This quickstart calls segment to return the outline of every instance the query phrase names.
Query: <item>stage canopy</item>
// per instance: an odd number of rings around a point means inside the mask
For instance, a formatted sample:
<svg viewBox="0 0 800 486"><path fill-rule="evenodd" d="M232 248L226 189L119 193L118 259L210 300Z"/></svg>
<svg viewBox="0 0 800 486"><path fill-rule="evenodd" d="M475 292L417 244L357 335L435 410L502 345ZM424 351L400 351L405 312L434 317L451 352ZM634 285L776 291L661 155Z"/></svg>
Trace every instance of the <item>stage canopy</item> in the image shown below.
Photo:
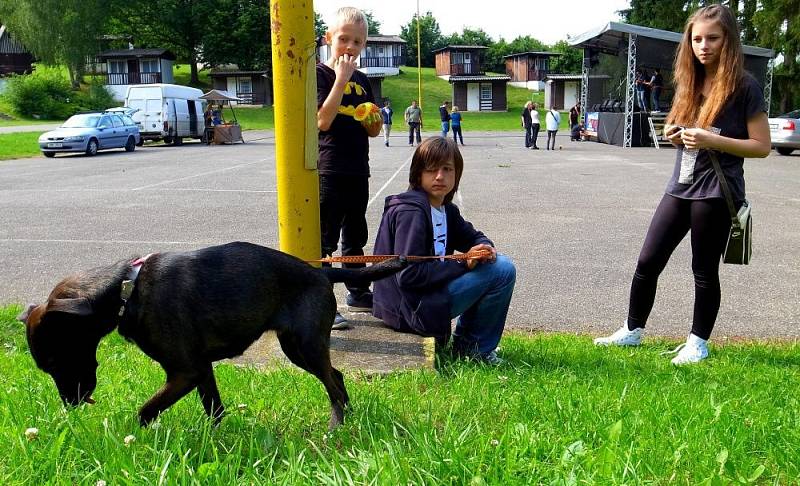
<svg viewBox="0 0 800 486"><path fill-rule="evenodd" d="M616 22L611 22L570 39L571 46L584 49L583 83L581 96L583 109L591 111L593 106L615 101L625 115L625 146L630 146L631 126L636 106L634 102L635 74L638 69L643 69L650 75L657 68L665 80L660 102L669 108L674 92L672 81L673 61L683 34L658 29ZM768 110L771 93L773 50L751 46L744 46L745 67L758 81L764 89ZM609 76L604 82L598 75Z"/></svg>

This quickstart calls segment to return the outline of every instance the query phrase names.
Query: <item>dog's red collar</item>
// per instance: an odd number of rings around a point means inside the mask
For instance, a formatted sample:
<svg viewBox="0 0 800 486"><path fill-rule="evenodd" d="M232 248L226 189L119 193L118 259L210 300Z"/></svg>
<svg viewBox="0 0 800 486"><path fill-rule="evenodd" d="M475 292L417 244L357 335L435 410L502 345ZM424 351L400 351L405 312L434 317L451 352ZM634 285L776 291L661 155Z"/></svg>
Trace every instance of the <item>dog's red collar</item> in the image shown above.
<svg viewBox="0 0 800 486"><path fill-rule="evenodd" d="M154 253L152 253L134 260L130 263L131 267L129 271L126 279L122 282L120 295L122 303L118 314L121 318L124 313L126 303L132 294L135 284L137 278L142 266Z"/></svg>

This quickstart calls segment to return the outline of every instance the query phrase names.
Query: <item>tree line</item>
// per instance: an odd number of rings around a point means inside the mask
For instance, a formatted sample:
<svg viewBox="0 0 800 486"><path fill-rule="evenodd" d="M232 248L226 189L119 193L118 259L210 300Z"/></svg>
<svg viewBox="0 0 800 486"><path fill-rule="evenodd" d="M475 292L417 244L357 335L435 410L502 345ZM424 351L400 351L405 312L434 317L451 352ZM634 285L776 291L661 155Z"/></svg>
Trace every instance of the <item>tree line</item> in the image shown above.
<svg viewBox="0 0 800 486"><path fill-rule="evenodd" d="M190 84L199 84L197 65L215 66L234 63L244 70L271 70L270 17L269 0L15 0L0 3L0 19L19 40L44 64L67 66L73 86L77 85L85 71L86 61L105 49L134 47L155 47L168 49L191 68ZM778 110L783 111L800 104L800 86L794 81L800 78L800 0L722 0L737 14L744 43L773 49L780 59L774 72L773 103ZM434 50L452 44L484 46L488 48L483 62L487 72L505 72L503 56L527 51L554 51L563 54L551 61L551 71L565 73L581 72L582 51L570 47L566 39L549 46L526 34L508 42L502 38L495 40L481 29L466 28L460 33L444 35L431 11L419 18L422 66L434 66ZM630 7L619 12L625 22L672 31L681 32L689 15L697 8L713 2L700 0L630 0ZM400 35L406 42L406 65L417 65L417 16L401 27ZM372 34L380 34L381 25L371 12L366 12ZM327 27L319 15L315 15L315 30L319 37Z"/></svg>

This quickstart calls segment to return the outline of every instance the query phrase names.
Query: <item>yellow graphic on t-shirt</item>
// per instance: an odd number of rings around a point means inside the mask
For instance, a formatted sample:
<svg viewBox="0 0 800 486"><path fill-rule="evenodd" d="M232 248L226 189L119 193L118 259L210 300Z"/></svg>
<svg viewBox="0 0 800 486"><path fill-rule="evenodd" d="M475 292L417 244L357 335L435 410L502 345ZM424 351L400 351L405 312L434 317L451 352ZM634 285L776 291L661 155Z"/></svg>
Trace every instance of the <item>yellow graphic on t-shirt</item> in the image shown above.
<svg viewBox="0 0 800 486"><path fill-rule="evenodd" d="M371 123L379 118L380 118L380 109L374 103L368 102L364 102L354 107L353 105L340 105L338 108L338 113L351 116L357 121Z"/></svg>
<svg viewBox="0 0 800 486"><path fill-rule="evenodd" d="M355 82L349 81L344 88L344 94L347 95L351 94L354 89L356 94L360 96L365 94L366 90L362 86Z"/></svg>

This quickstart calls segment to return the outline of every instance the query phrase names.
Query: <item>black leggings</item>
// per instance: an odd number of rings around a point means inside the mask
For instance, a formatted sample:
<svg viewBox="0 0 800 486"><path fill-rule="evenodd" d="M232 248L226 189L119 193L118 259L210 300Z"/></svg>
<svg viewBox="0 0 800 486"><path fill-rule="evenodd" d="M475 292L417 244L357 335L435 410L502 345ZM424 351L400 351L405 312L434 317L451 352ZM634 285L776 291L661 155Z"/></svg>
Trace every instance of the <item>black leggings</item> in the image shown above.
<svg viewBox="0 0 800 486"><path fill-rule="evenodd" d="M457 135L460 139L460 141L463 146L463 136L460 125L452 125L451 128L452 128L453 136L455 142L458 143Z"/></svg>
<svg viewBox="0 0 800 486"><path fill-rule="evenodd" d="M695 284L695 296L692 333L705 340L710 337L719 309L721 295L719 277L719 263L726 244L731 222L725 199L686 200L665 194L654 214L642 248L632 282L627 323L629 329L644 328L654 303L658 277L665 267L672 253L691 229L692 266Z"/></svg>
<svg viewBox="0 0 800 486"><path fill-rule="evenodd" d="M557 131L558 130L547 130L547 137L546 148L550 150L555 150L556 135ZM551 139L552 141L552 147L551 144Z"/></svg>

